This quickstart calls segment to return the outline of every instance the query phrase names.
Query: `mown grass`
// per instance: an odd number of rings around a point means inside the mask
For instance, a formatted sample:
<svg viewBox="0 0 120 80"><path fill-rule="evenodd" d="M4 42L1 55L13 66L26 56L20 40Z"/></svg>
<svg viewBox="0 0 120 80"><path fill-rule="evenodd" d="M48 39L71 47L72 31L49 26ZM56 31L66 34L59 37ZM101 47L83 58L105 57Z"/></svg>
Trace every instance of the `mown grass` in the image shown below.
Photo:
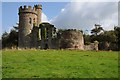
<svg viewBox="0 0 120 80"><path fill-rule="evenodd" d="M2 77L5 78L118 78L118 52L114 52L98 51L100 52L92 51L82 51L72 50L74 51L66 50L20 50L22 51L14 50L7 50L2 52Z"/></svg>

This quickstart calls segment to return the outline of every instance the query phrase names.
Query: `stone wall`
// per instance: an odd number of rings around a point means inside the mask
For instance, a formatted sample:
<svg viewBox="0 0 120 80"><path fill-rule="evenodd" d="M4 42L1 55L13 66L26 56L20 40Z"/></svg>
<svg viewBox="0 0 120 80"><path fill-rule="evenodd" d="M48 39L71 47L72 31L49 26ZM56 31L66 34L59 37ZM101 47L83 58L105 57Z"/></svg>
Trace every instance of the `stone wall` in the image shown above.
<svg viewBox="0 0 120 80"><path fill-rule="evenodd" d="M94 43L92 43L89 45L84 45L84 50L96 50L97 51L98 50L98 46L99 42L98 41L94 41Z"/></svg>
<svg viewBox="0 0 120 80"><path fill-rule="evenodd" d="M73 29L70 29L63 31L61 36L60 43L60 48L67 49L75 49L84 50L84 41L82 33L78 30Z"/></svg>
<svg viewBox="0 0 120 80"><path fill-rule="evenodd" d="M41 37L40 44L41 48L44 49L53 49L54 48L54 44L52 43L53 39L53 33L55 28L54 25L53 25L49 23L41 23L39 27L39 28L41 32L41 36L39 37Z"/></svg>

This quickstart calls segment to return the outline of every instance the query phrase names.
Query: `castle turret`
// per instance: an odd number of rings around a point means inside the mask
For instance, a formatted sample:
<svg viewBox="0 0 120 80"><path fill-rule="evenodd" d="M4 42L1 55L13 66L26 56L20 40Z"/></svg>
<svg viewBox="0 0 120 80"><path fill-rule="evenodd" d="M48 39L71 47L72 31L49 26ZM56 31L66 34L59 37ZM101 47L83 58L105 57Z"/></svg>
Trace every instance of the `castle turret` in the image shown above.
<svg viewBox="0 0 120 80"><path fill-rule="evenodd" d="M37 25L38 27L41 22L42 9L42 5L35 5L35 6L37 13L38 17L37 18Z"/></svg>
<svg viewBox="0 0 120 80"><path fill-rule="evenodd" d="M22 48L30 48L31 35L30 37L30 35L33 28L33 26L37 26L41 21L41 14L42 6L38 5L36 5L32 8L31 6L26 7L28 6L21 7L23 6L20 6L19 11L18 15L19 13L19 47Z"/></svg>

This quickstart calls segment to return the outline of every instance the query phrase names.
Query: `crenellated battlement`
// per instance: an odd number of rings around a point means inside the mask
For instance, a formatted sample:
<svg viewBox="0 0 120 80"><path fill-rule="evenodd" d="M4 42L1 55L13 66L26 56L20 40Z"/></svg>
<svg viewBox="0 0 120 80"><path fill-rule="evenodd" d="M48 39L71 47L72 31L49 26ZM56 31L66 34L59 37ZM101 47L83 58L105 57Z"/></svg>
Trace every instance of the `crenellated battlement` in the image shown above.
<svg viewBox="0 0 120 80"><path fill-rule="evenodd" d="M78 32L82 33L82 30L74 29L68 29L65 31L72 32Z"/></svg>
<svg viewBox="0 0 120 80"><path fill-rule="evenodd" d="M41 9L42 11L42 5L35 5L33 6L37 9Z"/></svg>
<svg viewBox="0 0 120 80"><path fill-rule="evenodd" d="M79 31L81 30L75 29L69 29L66 31Z"/></svg>
<svg viewBox="0 0 120 80"><path fill-rule="evenodd" d="M68 29L68 31L76 31L78 29Z"/></svg>
<svg viewBox="0 0 120 80"><path fill-rule="evenodd" d="M25 6L20 6L19 9L19 14L22 13L32 13L37 15L37 9L42 9L42 5L34 5L33 9L31 6L29 6L23 5Z"/></svg>

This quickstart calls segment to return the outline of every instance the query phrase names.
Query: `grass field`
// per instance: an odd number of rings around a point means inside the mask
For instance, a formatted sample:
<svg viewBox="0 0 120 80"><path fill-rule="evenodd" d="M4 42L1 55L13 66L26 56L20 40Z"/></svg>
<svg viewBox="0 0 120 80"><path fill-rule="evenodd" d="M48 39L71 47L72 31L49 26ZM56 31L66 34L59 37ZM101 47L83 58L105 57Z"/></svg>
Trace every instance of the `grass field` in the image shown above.
<svg viewBox="0 0 120 80"><path fill-rule="evenodd" d="M118 78L118 52L114 52L98 51L100 52L92 51L79 51L73 50L75 51L63 50L64 51L56 50L20 50L22 51L14 50L8 50L2 52L2 67L3 71L2 72L2 77L5 78Z"/></svg>

